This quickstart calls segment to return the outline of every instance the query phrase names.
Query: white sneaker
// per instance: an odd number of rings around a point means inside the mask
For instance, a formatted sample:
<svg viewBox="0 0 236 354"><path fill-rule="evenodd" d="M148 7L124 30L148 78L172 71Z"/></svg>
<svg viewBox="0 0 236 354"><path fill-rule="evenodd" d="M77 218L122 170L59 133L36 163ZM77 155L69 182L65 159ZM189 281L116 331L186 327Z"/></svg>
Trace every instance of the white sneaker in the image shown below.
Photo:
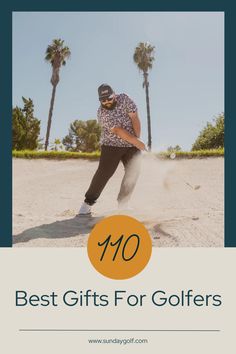
<svg viewBox="0 0 236 354"><path fill-rule="evenodd" d="M90 205L85 202L82 203L84 204L82 204L80 209L78 215L90 215L91 213L91 207L92 209L91 205Z"/></svg>

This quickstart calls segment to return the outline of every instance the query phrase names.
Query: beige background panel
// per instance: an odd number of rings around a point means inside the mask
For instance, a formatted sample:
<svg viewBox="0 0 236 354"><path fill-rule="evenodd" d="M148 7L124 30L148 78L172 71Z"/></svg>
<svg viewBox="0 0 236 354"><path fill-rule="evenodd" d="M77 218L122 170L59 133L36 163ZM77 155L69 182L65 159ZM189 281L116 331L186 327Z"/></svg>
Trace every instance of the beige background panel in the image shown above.
<svg viewBox="0 0 236 354"><path fill-rule="evenodd" d="M156 354L160 349L164 354L175 353L220 353L225 352L229 354L234 352L235 330L235 293L236 287L233 278L233 269L235 269L236 249L163 249L154 249L151 260L143 272L130 280L113 280L105 278L94 270L87 257L86 249L32 249L0 249L0 266L3 271L1 286L0 314L1 346L4 354L22 353L27 354L58 353L81 353L86 354L95 353L141 353ZM69 307L64 305L60 298L63 293L69 289L77 291L91 289L100 294L108 294L111 300L115 290L125 290L130 294L148 294L143 307L130 307L123 301L117 308L111 304L107 307L81 307L77 306ZM221 294L223 301L222 307L155 307L148 298L155 290L163 290L170 294L179 294L181 290L193 289L196 294ZM59 294L59 307L15 307L15 290L25 290L31 294L49 294L53 291ZM220 332L96 332L19 332L19 328L38 329L182 329L219 329ZM133 337L137 339L148 339L148 344L89 344L87 339L128 339Z"/></svg>

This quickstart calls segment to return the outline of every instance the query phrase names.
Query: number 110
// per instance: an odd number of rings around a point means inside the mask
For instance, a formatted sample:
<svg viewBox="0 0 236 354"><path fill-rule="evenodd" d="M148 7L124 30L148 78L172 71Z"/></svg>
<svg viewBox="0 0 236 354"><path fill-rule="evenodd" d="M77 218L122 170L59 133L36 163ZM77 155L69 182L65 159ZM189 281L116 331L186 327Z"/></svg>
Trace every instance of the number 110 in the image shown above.
<svg viewBox="0 0 236 354"><path fill-rule="evenodd" d="M113 256L112 261L115 261L116 257L121 246L122 243L121 256L124 261L128 261L132 260L135 256L138 250L140 243L140 239L139 235L135 234L131 234L126 240L125 242L122 242L124 237L124 235L121 235L115 242L111 242L111 235L110 235L102 242L98 242L98 246L102 247L103 245L104 247L104 249L101 256L100 261L102 261L105 255L108 246L115 247L116 245L116 249ZM132 255L130 257L126 257L125 252L126 254L126 248L128 244L132 239L136 241L136 245Z"/></svg>

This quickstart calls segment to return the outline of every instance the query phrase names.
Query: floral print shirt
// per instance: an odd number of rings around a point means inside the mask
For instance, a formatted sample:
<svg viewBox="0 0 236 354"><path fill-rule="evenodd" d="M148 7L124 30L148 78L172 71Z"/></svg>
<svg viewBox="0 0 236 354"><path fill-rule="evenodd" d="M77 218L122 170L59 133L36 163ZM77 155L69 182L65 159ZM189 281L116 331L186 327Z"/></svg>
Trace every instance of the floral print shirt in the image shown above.
<svg viewBox="0 0 236 354"><path fill-rule="evenodd" d="M101 126L102 130L101 137L100 141L101 145L121 147L132 147L133 145L120 138L116 134L112 133L110 129L114 127L120 127L126 130L133 135L135 135L131 119L128 114L132 112L137 112L137 106L131 99L128 95L122 93L117 95L116 94L116 99L117 103L114 109L110 110L106 109L101 106L99 108L97 114L98 121Z"/></svg>

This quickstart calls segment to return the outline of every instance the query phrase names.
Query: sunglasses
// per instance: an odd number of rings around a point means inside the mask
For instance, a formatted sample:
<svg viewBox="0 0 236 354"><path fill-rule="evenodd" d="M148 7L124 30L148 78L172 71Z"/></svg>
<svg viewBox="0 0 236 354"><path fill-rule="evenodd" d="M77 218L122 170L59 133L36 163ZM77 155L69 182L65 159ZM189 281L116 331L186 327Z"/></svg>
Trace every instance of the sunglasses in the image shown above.
<svg viewBox="0 0 236 354"><path fill-rule="evenodd" d="M100 101L101 102L103 103L109 101L107 102L111 102L114 98L114 95L111 96L107 98L101 98Z"/></svg>

